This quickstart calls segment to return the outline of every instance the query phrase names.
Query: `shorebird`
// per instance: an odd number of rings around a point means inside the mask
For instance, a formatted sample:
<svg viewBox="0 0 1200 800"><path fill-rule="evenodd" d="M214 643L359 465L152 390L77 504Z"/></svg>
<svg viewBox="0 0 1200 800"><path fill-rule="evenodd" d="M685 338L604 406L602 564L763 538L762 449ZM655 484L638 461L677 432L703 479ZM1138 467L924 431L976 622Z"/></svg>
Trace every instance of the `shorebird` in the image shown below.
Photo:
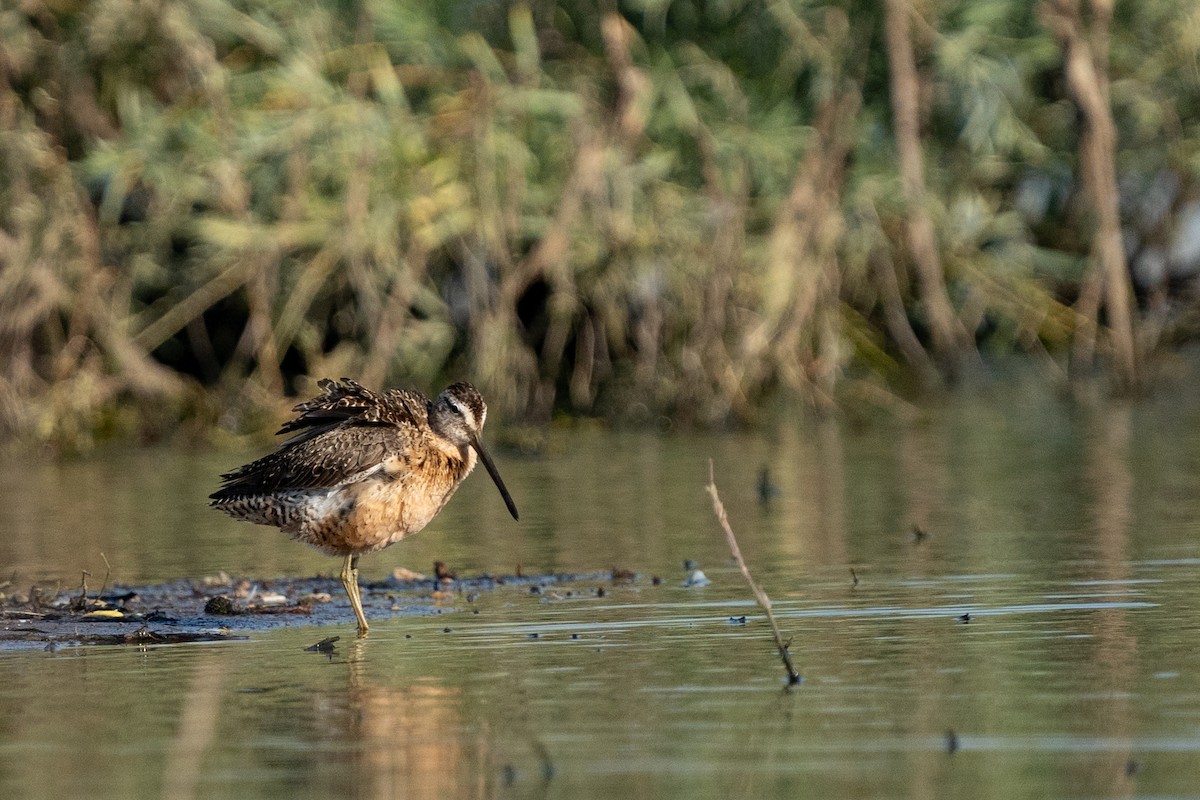
<svg viewBox="0 0 1200 800"><path fill-rule="evenodd" d="M377 551L423 529L443 507L479 460L489 473L515 521L518 511L480 437L488 412L481 394L469 383L453 383L431 401L418 391L391 389L378 394L345 377L339 382L325 379L318 383L324 394L295 406L296 416L284 424L278 434L295 434L270 454L221 476L223 486L210 496L211 505L237 519L280 528L292 538L344 559L340 577L356 616L360 638L369 632L358 583L358 561L361 554Z"/></svg>

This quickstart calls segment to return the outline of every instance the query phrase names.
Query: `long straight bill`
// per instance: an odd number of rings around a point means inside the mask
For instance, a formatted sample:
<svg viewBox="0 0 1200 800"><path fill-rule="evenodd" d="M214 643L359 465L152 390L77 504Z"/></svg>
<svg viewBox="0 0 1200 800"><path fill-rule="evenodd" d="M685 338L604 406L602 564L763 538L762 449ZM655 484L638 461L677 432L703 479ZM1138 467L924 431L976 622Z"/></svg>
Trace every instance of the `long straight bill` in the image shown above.
<svg viewBox="0 0 1200 800"><path fill-rule="evenodd" d="M472 435L471 443L483 464L499 491L513 519L519 521L519 514L514 502L505 485L494 463L478 437Z"/></svg>

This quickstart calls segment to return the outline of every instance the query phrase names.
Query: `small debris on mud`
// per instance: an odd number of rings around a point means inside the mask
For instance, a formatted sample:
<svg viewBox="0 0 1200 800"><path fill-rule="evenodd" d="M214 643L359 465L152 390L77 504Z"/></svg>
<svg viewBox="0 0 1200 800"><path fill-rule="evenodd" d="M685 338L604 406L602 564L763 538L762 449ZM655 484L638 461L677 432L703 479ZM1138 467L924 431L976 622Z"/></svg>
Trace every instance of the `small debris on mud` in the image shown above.
<svg viewBox="0 0 1200 800"><path fill-rule="evenodd" d="M414 582L427 580L427 576L409 569L402 567L395 567L392 573L392 580L399 582Z"/></svg>
<svg viewBox="0 0 1200 800"><path fill-rule="evenodd" d="M82 615L86 619L120 619L125 617L125 612L117 609L101 609L87 612Z"/></svg>
<svg viewBox="0 0 1200 800"><path fill-rule="evenodd" d="M443 583L453 583L457 578L456 574L444 561L434 561L434 573L438 582Z"/></svg>
<svg viewBox="0 0 1200 800"><path fill-rule="evenodd" d="M239 613L230 598L224 595L218 595L209 599L204 606L204 614L226 616Z"/></svg>
<svg viewBox="0 0 1200 800"><path fill-rule="evenodd" d="M261 606L276 606L283 605L288 603L288 599L285 595L275 592L263 592L256 597L257 604Z"/></svg>
<svg viewBox="0 0 1200 800"><path fill-rule="evenodd" d="M309 604L304 605L298 604L273 604L267 605L255 604L249 606L245 609L246 613L252 615L311 615L313 612L313 606Z"/></svg>
<svg viewBox="0 0 1200 800"><path fill-rule="evenodd" d="M332 653L335 649L334 644L341 639L339 636L332 636L324 639L303 649L307 652L313 652Z"/></svg>
<svg viewBox="0 0 1200 800"><path fill-rule="evenodd" d="M214 575L204 576L202 579L202 585L208 588L226 587L231 586L232 582L229 575L222 571Z"/></svg>

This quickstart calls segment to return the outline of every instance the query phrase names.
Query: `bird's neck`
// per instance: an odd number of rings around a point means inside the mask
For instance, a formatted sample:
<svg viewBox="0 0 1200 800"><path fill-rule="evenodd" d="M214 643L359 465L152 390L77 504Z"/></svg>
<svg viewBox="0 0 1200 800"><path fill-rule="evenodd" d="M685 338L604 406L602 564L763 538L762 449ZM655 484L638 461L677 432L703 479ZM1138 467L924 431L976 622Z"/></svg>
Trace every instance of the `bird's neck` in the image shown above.
<svg viewBox="0 0 1200 800"><path fill-rule="evenodd" d="M459 445L435 432L431 438L433 447L451 463L464 463L468 473L473 469L477 461L477 453L468 445Z"/></svg>

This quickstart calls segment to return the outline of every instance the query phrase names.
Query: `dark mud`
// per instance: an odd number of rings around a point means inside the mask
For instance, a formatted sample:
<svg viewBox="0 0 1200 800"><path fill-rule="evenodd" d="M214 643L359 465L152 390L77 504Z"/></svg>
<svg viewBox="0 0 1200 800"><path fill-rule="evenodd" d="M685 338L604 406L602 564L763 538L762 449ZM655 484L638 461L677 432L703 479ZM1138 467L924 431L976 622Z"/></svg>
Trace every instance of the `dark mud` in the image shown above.
<svg viewBox="0 0 1200 800"><path fill-rule="evenodd" d="M340 580L332 576L262 580L238 579L223 575L144 586L115 586L91 595L82 587L68 591L35 586L28 591L0 594L0 650L73 647L87 645L155 645L247 639L251 633L284 626L344 624L352 637L355 621ZM607 585L636 582L639 577L625 570L586 573L487 575L459 578L439 563L434 577L408 577L361 583L364 610L372 622L394 617L441 614L469 609L482 593L505 590L560 599L605 597ZM12 591L15 580L8 582L7 591Z"/></svg>

